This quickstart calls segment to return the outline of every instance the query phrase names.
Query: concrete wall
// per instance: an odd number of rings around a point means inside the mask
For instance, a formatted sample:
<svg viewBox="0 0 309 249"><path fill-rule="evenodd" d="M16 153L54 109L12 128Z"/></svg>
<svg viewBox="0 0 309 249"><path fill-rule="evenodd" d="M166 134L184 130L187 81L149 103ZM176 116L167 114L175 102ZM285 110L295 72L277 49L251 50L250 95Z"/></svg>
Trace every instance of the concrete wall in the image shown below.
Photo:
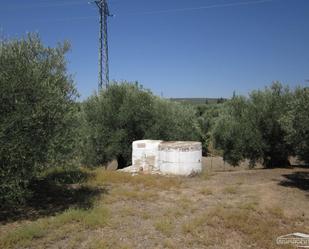
<svg viewBox="0 0 309 249"><path fill-rule="evenodd" d="M132 165L135 171L142 171L151 173L152 172L159 171L159 153L158 149L159 145L162 141L158 140L142 140L138 141L134 141L132 146L133 150L132 155Z"/></svg>
<svg viewBox="0 0 309 249"><path fill-rule="evenodd" d="M202 146L200 142L165 142L158 140L142 140L133 142L133 146L132 159L133 167L135 171L143 171L147 173L160 173L164 174L185 175L189 175L193 173L197 173L201 172L202 168Z"/></svg>

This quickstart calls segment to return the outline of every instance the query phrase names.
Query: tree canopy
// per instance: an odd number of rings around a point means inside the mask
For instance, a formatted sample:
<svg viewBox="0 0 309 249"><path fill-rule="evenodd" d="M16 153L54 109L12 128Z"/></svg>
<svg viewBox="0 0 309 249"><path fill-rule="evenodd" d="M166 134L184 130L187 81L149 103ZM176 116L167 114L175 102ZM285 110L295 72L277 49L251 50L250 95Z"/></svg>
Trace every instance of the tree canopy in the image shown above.
<svg viewBox="0 0 309 249"><path fill-rule="evenodd" d="M5 40L0 43L0 118L0 175L1 179L0 192L0 203L22 201L28 192L27 187L31 179L42 169L48 165L49 159L62 155L67 156L69 143L65 144L63 140L69 132L68 123L74 110L76 93L71 77L66 73L66 63L64 55L69 49L69 43L60 44L55 48L45 47L37 35L29 35L28 37L18 40Z"/></svg>

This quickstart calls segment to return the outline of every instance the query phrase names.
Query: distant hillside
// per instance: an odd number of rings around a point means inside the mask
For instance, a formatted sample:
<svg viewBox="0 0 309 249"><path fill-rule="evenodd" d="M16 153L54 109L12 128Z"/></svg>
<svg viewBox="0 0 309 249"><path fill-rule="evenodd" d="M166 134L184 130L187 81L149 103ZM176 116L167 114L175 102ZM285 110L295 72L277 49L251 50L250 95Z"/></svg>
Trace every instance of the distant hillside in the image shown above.
<svg viewBox="0 0 309 249"><path fill-rule="evenodd" d="M192 104L196 105L201 104L211 104L222 103L228 100L224 98L170 98L171 101L179 102L184 103Z"/></svg>

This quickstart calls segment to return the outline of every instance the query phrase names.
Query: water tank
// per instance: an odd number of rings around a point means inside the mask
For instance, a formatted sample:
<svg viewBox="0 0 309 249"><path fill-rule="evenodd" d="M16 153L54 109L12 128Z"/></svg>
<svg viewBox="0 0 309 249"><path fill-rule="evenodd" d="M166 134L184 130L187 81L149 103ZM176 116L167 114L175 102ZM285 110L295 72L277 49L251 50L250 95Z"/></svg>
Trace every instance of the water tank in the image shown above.
<svg viewBox="0 0 309 249"><path fill-rule="evenodd" d="M163 174L167 174L182 175L187 176L194 173L198 173L202 171L202 144L199 142L182 142L161 142L158 147L159 153L159 164L160 170Z"/></svg>
<svg viewBox="0 0 309 249"><path fill-rule="evenodd" d="M136 172L143 171L147 173L151 173L160 171L159 162L159 153L158 149L159 145L162 141L158 140L139 140L141 141L137 141L133 142L132 149L133 150L132 155L132 167Z"/></svg>

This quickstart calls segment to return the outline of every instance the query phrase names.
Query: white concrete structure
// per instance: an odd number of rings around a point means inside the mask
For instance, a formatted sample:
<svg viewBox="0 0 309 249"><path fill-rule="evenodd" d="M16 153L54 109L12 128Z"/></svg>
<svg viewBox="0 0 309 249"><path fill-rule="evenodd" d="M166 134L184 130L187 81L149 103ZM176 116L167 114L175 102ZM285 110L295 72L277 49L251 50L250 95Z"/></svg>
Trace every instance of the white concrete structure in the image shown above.
<svg viewBox="0 0 309 249"><path fill-rule="evenodd" d="M159 153L158 149L159 145L162 141L158 140L139 140L141 141L137 141L133 142L132 147L132 165L135 172L142 171L148 172L149 173L157 171L159 171Z"/></svg>
<svg viewBox="0 0 309 249"><path fill-rule="evenodd" d="M187 176L193 173L197 173L201 172L202 168L202 146L200 142L165 142L157 140L142 140L133 142L132 162L133 164L131 168L132 172L138 172L142 171L148 173L159 173L166 174L183 175Z"/></svg>
<svg viewBox="0 0 309 249"><path fill-rule="evenodd" d="M164 142L159 145L159 159L160 171L164 174L187 175L193 174L194 173L198 173L202 171L202 146L200 142Z"/></svg>

